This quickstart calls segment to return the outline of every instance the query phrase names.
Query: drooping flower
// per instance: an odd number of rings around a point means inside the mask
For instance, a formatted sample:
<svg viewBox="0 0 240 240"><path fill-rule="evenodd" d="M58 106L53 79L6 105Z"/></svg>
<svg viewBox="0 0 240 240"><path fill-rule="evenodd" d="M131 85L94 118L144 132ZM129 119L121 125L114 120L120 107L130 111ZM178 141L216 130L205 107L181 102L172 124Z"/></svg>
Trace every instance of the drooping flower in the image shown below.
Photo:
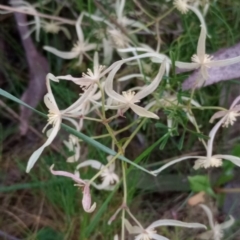
<svg viewBox="0 0 240 240"><path fill-rule="evenodd" d="M82 18L83 18L83 14L81 14L78 19L76 23L76 30L78 37L78 39L77 44L76 42L71 50L72 51L66 52L60 51L52 47L46 46L43 47L43 49L52 53L61 58L66 59L72 59L77 58L79 59L78 64L79 65L81 65L83 58L83 56L85 56L89 59L91 59L87 53L89 51L93 50L98 46L94 43L89 43L88 40L85 40L84 37L81 26Z"/></svg>
<svg viewBox="0 0 240 240"><path fill-rule="evenodd" d="M206 226L202 224L198 223L188 223L176 220L167 219L163 220L159 220L154 222L146 228L143 228L138 222L138 226L132 226L126 218L124 221L126 229L127 229L130 234L134 234L138 236L135 237L135 240L149 240L153 239L158 240L169 240L169 239L163 236L159 235L155 229L156 227L167 226L174 226L190 228L205 228L206 230Z"/></svg>
<svg viewBox="0 0 240 240"><path fill-rule="evenodd" d="M110 191L113 190L116 185L119 181L119 177L118 176L115 172L115 164L114 162L107 167L100 162L96 160L87 160L77 165L75 172L76 175L80 177L79 169L83 168L84 167L90 166L95 169L101 171L102 184L97 184L93 182L90 184L92 185L96 188L100 190L106 190ZM108 156L107 158L108 162L110 162L112 158L112 156Z"/></svg>
<svg viewBox="0 0 240 240"><path fill-rule="evenodd" d="M199 235L198 238L201 239L209 240L210 239L215 240L219 240L223 239L224 235L224 230L230 227L234 224L235 221L233 217L230 215L230 219L220 224L214 221L213 215L210 209L206 205L202 204L198 205L203 209L207 216L209 221L209 223L211 230L205 232Z"/></svg>
<svg viewBox="0 0 240 240"><path fill-rule="evenodd" d="M44 96L44 102L48 109L49 109L48 118L48 122L46 126L44 127L43 132L44 132L46 128L50 125L54 126L47 133L48 137L47 141L38 149L30 156L27 166L26 172L29 172L36 162L45 148L46 147L50 145L56 136L59 130L61 125L62 119L64 119L70 122L75 126L75 121L71 118L78 117L79 117L83 103L85 102L88 96L92 90L91 86L85 91L79 99L70 106L64 110L59 110L50 86L50 80L58 82L59 80L52 75L53 74L48 74L47 77L46 81L47 89L48 93Z"/></svg>
<svg viewBox="0 0 240 240"><path fill-rule="evenodd" d="M74 174L64 171L55 171L53 170L54 166L53 164L50 168L51 173L54 175L62 176L70 178L78 184L75 185L83 189L83 193L82 204L83 208L86 212L90 213L94 211L96 207L96 203L95 202L92 206L91 201L90 187L89 183L85 180L80 179L79 177Z"/></svg>
<svg viewBox="0 0 240 240"><path fill-rule="evenodd" d="M240 96L238 96L231 105L229 109L230 110L224 110L216 112L211 118L210 121L211 124L215 119L224 117L225 115L226 117L225 121L224 121L222 126L224 127L228 127L229 125L233 125L236 120L236 117L240 116L240 105L237 105L240 99Z"/></svg>
<svg viewBox="0 0 240 240"><path fill-rule="evenodd" d="M197 53L192 56L192 62L190 63L183 62L177 61L175 63L176 66L180 68L185 69L191 70L200 68L201 72L201 75L198 83L196 84L202 85L208 78L208 73L207 69L213 67L218 67L231 65L240 62L240 56L232 58L222 60L218 60L214 61L212 56L206 54L205 46L206 36L206 30L204 26L201 26L201 32L198 41L197 49Z"/></svg>
<svg viewBox="0 0 240 240"><path fill-rule="evenodd" d="M141 101L140 100L144 98L153 92L158 86L162 78L165 71L166 63L166 61L164 61L161 66L157 75L153 81L147 86L142 87L140 91L136 93L132 91L123 91L121 95L113 90L113 79L116 73L120 67L121 63L114 68L109 74L106 80L105 88L105 92L106 92L108 96L117 102L119 102L121 105L118 106L122 114L130 108L138 115L143 117L154 118L158 119L159 117L155 114L146 110L146 109L135 104Z"/></svg>

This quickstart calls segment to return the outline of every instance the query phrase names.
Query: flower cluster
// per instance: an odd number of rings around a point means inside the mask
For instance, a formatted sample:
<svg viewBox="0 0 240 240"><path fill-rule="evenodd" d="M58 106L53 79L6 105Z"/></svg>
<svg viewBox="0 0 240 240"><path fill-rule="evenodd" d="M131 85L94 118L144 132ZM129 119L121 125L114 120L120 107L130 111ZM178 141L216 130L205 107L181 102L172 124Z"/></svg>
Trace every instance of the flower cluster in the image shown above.
<svg viewBox="0 0 240 240"><path fill-rule="evenodd" d="M61 128L62 123L69 123L76 132L81 132L85 130L86 120L103 125L107 131L106 137L111 137L112 147L104 146L109 154L98 159L83 159L81 148L82 143L76 135L70 134L63 144L71 154L66 160L75 169L71 172L53 170L53 165L49 168L53 175L71 178L82 191L82 204L84 211L91 213L96 209L96 203L92 204L91 200L90 185L98 190L112 191L123 182L123 203L113 216L110 222L114 220L120 211L127 213L131 220L122 216L122 234L121 239L125 239L125 230L137 240L169 239L158 234L155 228L163 226L176 226L190 228L207 228L202 223L188 223L177 220L165 219L155 221L146 228L143 227L130 211L127 205L127 191L126 172L127 166L119 160L126 160L125 155L128 145L148 119L149 122L160 122L160 110L178 109L185 121L189 121L196 132L200 133L198 122L193 109L204 110L204 103L194 99L194 88L191 94L174 91L169 80L175 67L189 71L199 69L200 73L196 82L196 86L202 86L208 78L208 69L221 66L227 66L240 62L240 56L222 60L216 60L206 52L207 27L205 22L205 18L210 5L209 1L191 0L172 0L173 8L179 10L181 14L186 14L190 11L196 15L200 21L199 36L195 53L187 63L179 60L174 61L165 53L161 52L161 40L159 33L155 33L149 24L137 20L125 11L125 0L116 0L114 5L110 5L115 13L112 21L108 20L101 12L97 11L93 14L82 12L74 22L76 40L69 51L61 51L52 46L43 46L44 50L60 58L69 60L78 59L77 66L82 66L85 61L91 62L93 66L78 76L66 75L56 76L50 72L46 77L47 92L43 99L48 111L48 120L43 132L50 126L52 127L46 132L47 140L42 146L32 153L27 164L26 172L30 172L45 149L53 142ZM227 160L240 167L240 157L224 154L216 154L214 150L214 139L221 126L228 127L234 124L240 114L239 96L232 103L229 109L222 108L211 117L210 124L219 119L208 134L208 139L207 143L200 136L199 139L206 151L206 155L200 156L199 155L178 157L159 168L152 171L145 169L145 171L155 176L167 168L179 162L191 159L196 159L193 168L196 170L202 168L219 167L223 165L223 160ZM34 20L27 23L34 26L25 37L29 37L34 30L39 41L41 27L46 33L58 34L61 30L68 39L72 38L67 27L63 25L68 23L56 17L49 20L42 19L38 4L32 5L25 1L11 0L12 9L34 15ZM61 81L66 81L74 86L79 96L77 100L64 109L60 108L52 87ZM202 237L208 237L216 240L223 238L223 229L230 227L235 222L233 218L222 224L214 223L212 213L206 205L200 205L208 217L211 229L201 234ZM85 34L84 27L84 19L92 22L103 29L103 33L99 35L98 43ZM111 124L121 119L128 121L128 115L133 115L137 119L122 129L116 131ZM166 113L168 136L173 137L176 120L173 115ZM140 33L153 36L157 39L156 48L141 42ZM118 138L118 134L130 129L133 125L138 125L130 136L123 140ZM84 169L98 171L91 179L82 179ZM119 56L121 60L112 61L114 52ZM139 165L129 160L128 163L138 167ZM118 234L113 238L118 240ZM92 35L96 35L95 29Z"/></svg>

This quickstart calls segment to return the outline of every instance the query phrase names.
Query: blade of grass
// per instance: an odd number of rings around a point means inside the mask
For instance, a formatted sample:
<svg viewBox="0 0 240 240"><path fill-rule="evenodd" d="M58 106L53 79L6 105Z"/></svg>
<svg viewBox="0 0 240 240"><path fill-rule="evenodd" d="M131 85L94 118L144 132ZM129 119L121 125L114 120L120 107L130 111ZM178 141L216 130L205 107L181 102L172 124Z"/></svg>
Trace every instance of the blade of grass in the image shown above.
<svg viewBox="0 0 240 240"><path fill-rule="evenodd" d="M80 132L79 132L72 128L64 124L61 125L70 133L74 135L91 145L100 149L106 153L114 156L118 154L116 152L97 141L91 138ZM36 110L30 106L19 99L15 97L9 93L1 89L0 90L0 95L1 95L9 99L25 106L31 109L42 116L47 117L45 113L44 115L42 112ZM153 175L151 172L135 163L132 161L121 155L117 158L119 159L126 162L147 173Z"/></svg>

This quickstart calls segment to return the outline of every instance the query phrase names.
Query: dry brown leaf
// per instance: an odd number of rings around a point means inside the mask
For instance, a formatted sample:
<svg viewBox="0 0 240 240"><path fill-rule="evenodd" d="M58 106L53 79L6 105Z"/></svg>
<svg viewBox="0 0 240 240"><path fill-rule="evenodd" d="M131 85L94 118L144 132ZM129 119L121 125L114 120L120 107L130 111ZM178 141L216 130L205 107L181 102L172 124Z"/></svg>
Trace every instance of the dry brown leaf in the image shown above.
<svg viewBox="0 0 240 240"><path fill-rule="evenodd" d="M25 102L34 108L35 108L46 92L45 77L49 71L49 67L48 63L46 59L42 54L38 52L30 36L25 39L23 37L29 30L27 26L19 26L17 23L18 30L21 37L22 42L25 52L28 64L29 70L29 76L30 80L27 88L20 99ZM32 114L31 110L23 106L20 107L21 111L20 116L21 117L20 130L21 135L25 135L28 129L29 120ZM17 13L15 12L14 14L16 22L24 24L28 22L25 14Z"/></svg>
<svg viewBox="0 0 240 240"><path fill-rule="evenodd" d="M211 85L221 81L225 81L239 78L240 76L240 63L237 63L232 65L221 67L213 67L208 69L209 78L206 81L204 85L205 86ZM224 59L236 57L240 55L240 43L228 48L221 49L215 53L210 55L214 56L214 60L222 60ZM190 89L194 87L198 76L200 72L200 70L196 70L183 82L182 87L183 90L187 90ZM183 71L178 71L181 72L185 72Z"/></svg>
<svg viewBox="0 0 240 240"><path fill-rule="evenodd" d="M195 195L188 199L188 204L191 206L195 206L201 203L204 203L205 201L205 192L200 192L196 194Z"/></svg>

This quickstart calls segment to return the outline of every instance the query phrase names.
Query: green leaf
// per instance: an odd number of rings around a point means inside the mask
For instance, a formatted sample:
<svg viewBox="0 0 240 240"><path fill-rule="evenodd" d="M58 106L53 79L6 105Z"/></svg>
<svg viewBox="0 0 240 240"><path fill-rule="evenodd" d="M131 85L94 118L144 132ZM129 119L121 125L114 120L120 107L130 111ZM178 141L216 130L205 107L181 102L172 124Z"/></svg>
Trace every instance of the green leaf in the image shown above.
<svg viewBox="0 0 240 240"><path fill-rule="evenodd" d="M116 156L114 155L118 154L116 152L97 141L87 136L81 132L79 132L74 129L64 124L61 125L70 133L74 135L93 146L96 147L101 150L110 155ZM1 89L0 90L0 95L1 95L9 99L27 107L31 109L37 113L45 117L47 117L45 113L44 115L42 112L36 110L30 106L19 99L15 97L7 92ZM128 163L143 171L153 175L151 172L135 163L132 161L121 155L117 158Z"/></svg>
<svg viewBox="0 0 240 240"><path fill-rule="evenodd" d="M215 194L213 190L212 189L208 176L204 175L195 175L197 176L189 177L188 178L190 185L191 190L195 192L199 192L203 191L212 196L215 196Z"/></svg>
<svg viewBox="0 0 240 240"><path fill-rule="evenodd" d="M161 149L159 150L163 150L170 136L169 132L168 134L167 132L161 139L161 143L159 148Z"/></svg>

